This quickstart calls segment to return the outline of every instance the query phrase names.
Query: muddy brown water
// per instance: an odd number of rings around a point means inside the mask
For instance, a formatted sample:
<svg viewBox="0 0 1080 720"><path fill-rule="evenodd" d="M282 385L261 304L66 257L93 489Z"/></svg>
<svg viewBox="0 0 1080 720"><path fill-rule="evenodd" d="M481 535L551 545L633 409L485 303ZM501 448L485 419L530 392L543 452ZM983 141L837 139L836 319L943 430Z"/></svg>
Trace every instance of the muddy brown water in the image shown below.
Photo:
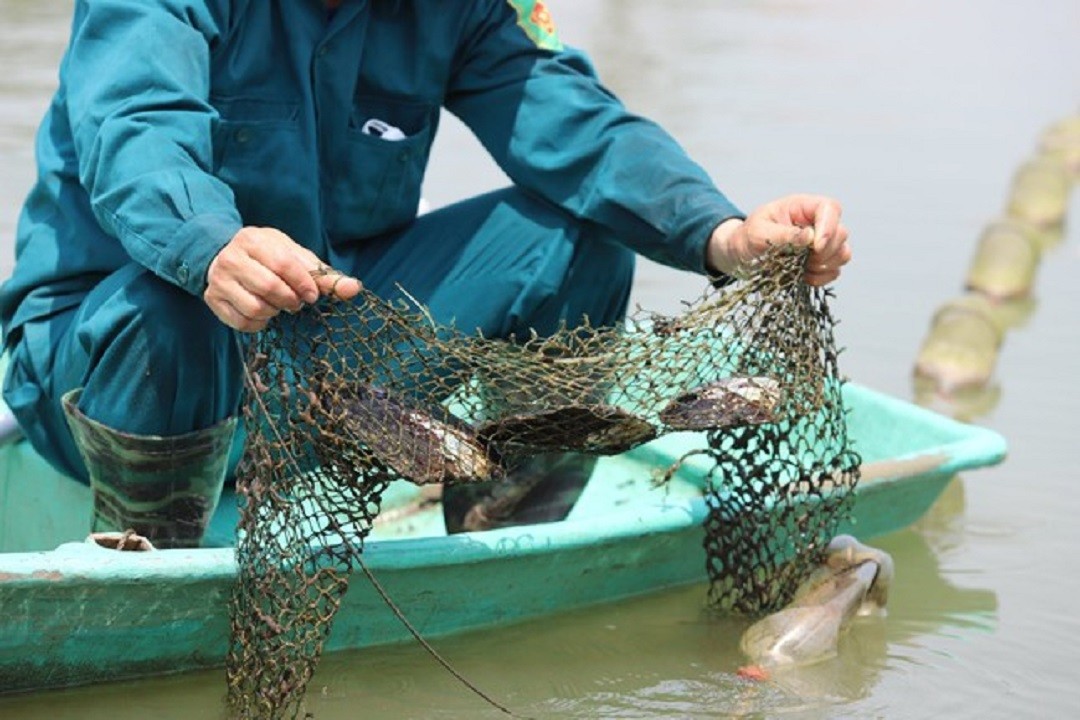
<svg viewBox="0 0 1080 720"><path fill-rule="evenodd" d="M912 398L911 366L934 309L957 294L982 227L1002 212L1011 174L1033 153L1038 135L1048 124L1080 110L1080 4L1073 0L981 0L783 0L739 1L552 0L549 4L565 40L588 48L607 83L632 107L666 125L745 209L783 193L810 190L842 198L857 257L836 287L843 369L855 380L904 398ZM514 710L535 718L962 718L1075 717L1080 711L1080 624L1075 598L1080 596L1080 473L1075 448L1080 432L1080 320L1080 203L1074 190L1070 226L1040 266L1035 298L1005 338L991 392L973 419L1006 435L1011 449L1005 464L959 477L928 516L914 528L874 541L896 559L896 578L886 620L859 624L846 636L840 657L775 684L753 684L737 679L737 625L703 619L703 586L437 643L456 667ZM17 209L32 179L32 134L55 82L56 64L68 31L70 0L0 0L0 239L0 277L9 273ZM310 687L309 706L317 718L493 718L503 716L476 699L414 646L328 657ZM222 673L207 673L0 699L0 719L195 718L218 716L224 689ZM460 126L448 121L438 144L424 194L436 206L505 182ZM672 311L700 291L700 280L645 263L639 271L634 300L652 310Z"/></svg>

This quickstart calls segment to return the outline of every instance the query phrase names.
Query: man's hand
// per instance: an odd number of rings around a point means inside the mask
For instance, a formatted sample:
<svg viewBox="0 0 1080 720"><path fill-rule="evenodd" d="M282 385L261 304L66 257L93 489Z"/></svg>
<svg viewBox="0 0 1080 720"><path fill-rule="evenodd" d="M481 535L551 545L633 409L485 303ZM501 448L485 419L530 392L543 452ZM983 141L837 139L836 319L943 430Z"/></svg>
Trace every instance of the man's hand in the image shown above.
<svg viewBox="0 0 1080 720"><path fill-rule="evenodd" d="M272 318L282 311L296 312L305 304L313 303L322 295L333 294L342 299L352 299L360 290L360 282L326 267L314 253L298 244L282 232L271 228L245 227L240 230L218 254L209 266L204 300L217 317L228 326L243 332L255 332L263 329Z"/></svg>
<svg viewBox="0 0 1080 720"><path fill-rule="evenodd" d="M745 220L732 219L719 224L710 238L707 250L708 267L734 277L744 278L752 271L757 260L772 246L782 244L810 245L811 251L806 262L805 280L809 284L822 287L839 277L842 266L850 261L852 254L848 241L848 229L840 222L841 208L838 202L827 197L808 195L792 195L768 203L752 211Z"/></svg>

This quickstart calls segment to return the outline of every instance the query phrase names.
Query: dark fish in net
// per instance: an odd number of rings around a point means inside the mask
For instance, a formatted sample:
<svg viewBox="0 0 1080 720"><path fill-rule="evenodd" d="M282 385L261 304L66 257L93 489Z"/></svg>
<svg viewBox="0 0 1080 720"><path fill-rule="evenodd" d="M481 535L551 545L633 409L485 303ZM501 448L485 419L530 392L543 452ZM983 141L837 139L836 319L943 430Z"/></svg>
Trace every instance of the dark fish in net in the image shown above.
<svg viewBox="0 0 1080 720"><path fill-rule="evenodd" d="M694 389L677 397L661 411L659 417L670 429L680 431L695 431L763 424L773 422L778 418L776 411L780 398L780 383L768 377L753 377L733 376Z"/></svg>
<svg viewBox="0 0 1080 720"><path fill-rule="evenodd" d="M499 463L488 454L485 442L481 441L469 426L445 411L439 419L431 411L425 412L403 397L396 397L386 390L366 385L353 387L351 394L341 399L342 417L342 430L367 447L376 459L399 476L420 484L467 481L490 478L499 474Z"/></svg>
<svg viewBox="0 0 1080 720"><path fill-rule="evenodd" d="M482 441L509 451L526 454L534 454L557 451L582 452L604 455L615 454L627 451L656 437L656 431L651 423L623 409L609 405L596 404L568 406L508 416L497 421L485 423L478 427L477 432Z"/></svg>

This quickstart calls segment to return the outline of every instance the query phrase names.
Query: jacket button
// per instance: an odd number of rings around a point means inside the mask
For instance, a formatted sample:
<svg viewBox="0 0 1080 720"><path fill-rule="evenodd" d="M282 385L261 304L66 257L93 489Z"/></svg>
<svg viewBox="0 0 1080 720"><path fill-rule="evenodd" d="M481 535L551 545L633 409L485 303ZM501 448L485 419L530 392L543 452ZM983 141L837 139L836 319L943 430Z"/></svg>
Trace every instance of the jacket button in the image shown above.
<svg viewBox="0 0 1080 720"><path fill-rule="evenodd" d="M189 267L185 264L181 264L177 270L177 279L182 283L186 283L189 277Z"/></svg>
<svg viewBox="0 0 1080 720"><path fill-rule="evenodd" d="M240 143L244 143L248 142L251 138L251 130L248 128L241 128L236 131L235 136L236 141Z"/></svg>
<svg viewBox="0 0 1080 720"><path fill-rule="evenodd" d="M406 163L409 159L410 155L408 151L401 151L398 157L400 163Z"/></svg>

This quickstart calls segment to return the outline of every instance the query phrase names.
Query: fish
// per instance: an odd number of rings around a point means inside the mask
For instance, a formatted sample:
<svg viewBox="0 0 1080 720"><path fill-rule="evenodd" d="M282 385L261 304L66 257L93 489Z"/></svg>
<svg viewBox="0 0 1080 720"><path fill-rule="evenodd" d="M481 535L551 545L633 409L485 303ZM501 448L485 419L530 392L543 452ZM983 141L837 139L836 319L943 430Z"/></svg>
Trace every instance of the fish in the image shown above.
<svg viewBox="0 0 1080 720"><path fill-rule="evenodd" d="M738 671L746 679L767 679L776 669L817 663L836 655L840 636L853 617L865 615L883 614L894 572L892 558L884 551L864 545L849 535L839 535L831 541L824 561L798 589L792 601L784 608L757 621L746 630L740 639L740 649L752 662Z"/></svg>
<svg viewBox="0 0 1080 720"><path fill-rule="evenodd" d="M693 389L676 397L660 412L659 417L669 429L679 431L697 431L733 427L766 424L777 420L776 410L780 400L780 384L772 378L735 375Z"/></svg>
<svg viewBox="0 0 1080 720"><path fill-rule="evenodd" d="M429 410L406 398L371 385L359 385L351 388L342 401L339 424L345 432L368 449L375 459L398 475L419 485L449 482L465 482L489 479L501 475L501 464L480 439L470 425L452 415L441 407Z"/></svg>
<svg viewBox="0 0 1080 720"><path fill-rule="evenodd" d="M527 454L561 451L597 454L618 454L656 438L656 430L652 423L621 408L602 403L566 405L542 410L520 412L481 424L477 429L479 438L502 449Z"/></svg>

